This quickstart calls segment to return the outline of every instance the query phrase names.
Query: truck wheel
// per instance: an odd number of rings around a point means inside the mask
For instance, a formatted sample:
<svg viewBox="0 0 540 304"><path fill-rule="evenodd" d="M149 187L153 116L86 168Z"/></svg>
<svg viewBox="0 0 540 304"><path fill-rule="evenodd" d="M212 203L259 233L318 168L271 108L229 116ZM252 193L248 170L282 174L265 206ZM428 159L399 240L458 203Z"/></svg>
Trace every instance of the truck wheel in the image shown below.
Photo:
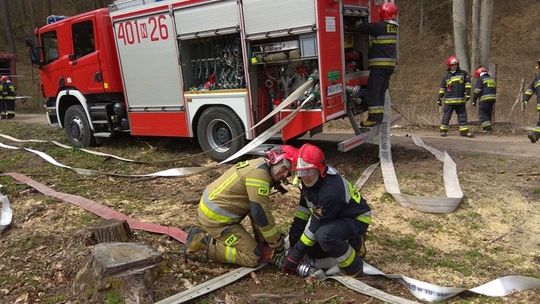
<svg viewBox="0 0 540 304"><path fill-rule="evenodd" d="M78 105L74 105L69 107L66 113L64 120L64 127L66 131L66 134L72 145L79 148L84 147L92 146L96 144L95 138L84 110L82 106Z"/></svg>
<svg viewBox="0 0 540 304"><path fill-rule="evenodd" d="M239 117L230 109L222 107L210 107L204 111L199 119L197 126L197 134L199 143L203 151L209 151L207 154L213 159L219 161L224 160L238 151L245 145L245 136L240 136L244 131L243 124Z"/></svg>

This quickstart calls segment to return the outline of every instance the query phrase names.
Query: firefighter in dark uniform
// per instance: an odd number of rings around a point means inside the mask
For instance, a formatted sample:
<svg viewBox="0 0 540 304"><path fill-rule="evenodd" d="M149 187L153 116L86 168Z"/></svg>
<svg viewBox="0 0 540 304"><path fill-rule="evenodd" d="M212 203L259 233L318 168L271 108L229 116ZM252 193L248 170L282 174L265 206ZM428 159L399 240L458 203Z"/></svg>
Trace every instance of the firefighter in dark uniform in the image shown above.
<svg viewBox="0 0 540 304"><path fill-rule="evenodd" d="M387 2L382 5L379 11L381 21L376 23L362 24L355 25L356 30L370 35L368 54L368 63L370 72L367 84L367 101L369 117L361 123L363 127L371 127L381 123L383 118L384 110L385 93L389 86L390 77L393 72L397 62L397 52L398 24L396 20L398 12L398 8L395 4Z"/></svg>
<svg viewBox="0 0 540 304"><path fill-rule="evenodd" d="M4 104L5 116L6 117L2 116L4 118L10 119L15 117L15 105L16 93L15 88L13 84L10 80L8 76L3 76L1 77L2 83L2 96Z"/></svg>
<svg viewBox="0 0 540 304"><path fill-rule="evenodd" d="M271 212L271 203L269 196L272 187L288 177L291 173L293 161L296 156L296 147L285 145L269 152L268 157L240 162L230 168L216 180L206 187L199 204L198 213L198 219L203 229L196 227L189 229L184 251L185 258L198 251L205 250L209 259L219 262L238 264L242 266L253 267L258 264L261 256L258 246L266 241L274 251L274 256L283 256L284 248L284 235L278 230ZM240 222L247 216L251 219L254 235L246 231Z"/></svg>
<svg viewBox="0 0 540 304"><path fill-rule="evenodd" d="M525 92L523 99L523 104L526 106L534 93L537 95L536 109L539 115L539 119L536 126L533 131L528 134L528 137L532 143L537 142L540 138L540 72L536 74L535 78ZM538 59L536 68L540 70L540 59Z"/></svg>
<svg viewBox="0 0 540 304"><path fill-rule="evenodd" d="M3 91L4 80L4 76L1 76L0 79L0 119L5 119L7 118L7 114L5 106Z"/></svg>
<svg viewBox="0 0 540 304"><path fill-rule="evenodd" d="M291 246L282 267L283 271L289 273L297 273L297 267L306 255L315 258L334 257L343 275L354 276L362 275L363 263L362 259L363 237L366 233L371 220L371 211L366 201L350 182L337 173L335 169L326 165L323 152L316 146L309 144L305 144L299 149L295 172L302 182L300 205L290 230L289 238Z"/></svg>
<svg viewBox="0 0 540 304"><path fill-rule="evenodd" d="M450 120L453 112L455 111L458 117L459 132L461 136L473 137L467 125L467 117L466 102L470 100L471 83L467 72L459 68L459 60L454 54L446 60L447 68L447 72L441 81L438 93L439 93L439 97L437 101L437 106L443 106L443 96L444 98L444 102L443 115L440 127L440 135L446 138L449 127Z"/></svg>
<svg viewBox="0 0 540 304"><path fill-rule="evenodd" d="M496 82L494 78L490 76L487 69L483 67L479 67L475 72L475 77L477 79L472 100L472 105L476 106L478 98L480 102L478 113L479 118L481 127L483 131L493 131L491 120L492 121L493 110L494 104L496 100Z"/></svg>

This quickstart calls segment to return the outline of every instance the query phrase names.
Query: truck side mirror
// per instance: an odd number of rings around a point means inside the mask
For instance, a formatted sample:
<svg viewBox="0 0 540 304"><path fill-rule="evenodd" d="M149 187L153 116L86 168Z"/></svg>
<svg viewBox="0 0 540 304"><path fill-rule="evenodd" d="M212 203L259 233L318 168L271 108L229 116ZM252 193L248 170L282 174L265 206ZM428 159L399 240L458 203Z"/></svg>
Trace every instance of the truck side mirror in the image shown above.
<svg viewBox="0 0 540 304"><path fill-rule="evenodd" d="M29 49L29 53L30 59L32 64L39 67L40 68L44 65L40 58L41 57L39 53L39 51L42 49L39 47L30 47Z"/></svg>

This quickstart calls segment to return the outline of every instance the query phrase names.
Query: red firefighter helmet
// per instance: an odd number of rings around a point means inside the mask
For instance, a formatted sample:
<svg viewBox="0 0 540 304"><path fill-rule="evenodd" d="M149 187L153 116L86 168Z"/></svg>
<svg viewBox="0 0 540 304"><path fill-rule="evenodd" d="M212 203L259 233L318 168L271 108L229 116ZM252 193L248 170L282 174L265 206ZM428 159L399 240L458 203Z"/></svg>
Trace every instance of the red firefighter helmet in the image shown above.
<svg viewBox="0 0 540 304"><path fill-rule="evenodd" d="M294 147L289 145L282 145L272 150L267 153L267 157L271 165L277 164L283 160L287 160L288 162L284 162L287 167L291 170L295 163L298 150Z"/></svg>
<svg viewBox="0 0 540 304"><path fill-rule="evenodd" d="M487 69L483 67L479 67L479 68L475 70L474 75L477 79L478 78L480 77L482 73L487 73L488 71Z"/></svg>
<svg viewBox="0 0 540 304"><path fill-rule="evenodd" d="M379 15L380 19L385 20L394 20L397 18L398 10L397 6L394 3L386 2L379 9Z"/></svg>
<svg viewBox="0 0 540 304"><path fill-rule="evenodd" d="M459 65L459 60L455 55L451 55L451 56L447 58L446 63L448 68L452 65L456 64Z"/></svg>
<svg viewBox="0 0 540 304"><path fill-rule="evenodd" d="M326 172L326 164L324 154L321 149L316 146L309 144L304 144L298 151L298 155L295 168L298 176L302 176L304 172L307 173L307 171L316 170L322 178Z"/></svg>
<svg viewBox="0 0 540 304"><path fill-rule="evenodd" d="M10 79L9 78L9 77L5 75L4 75L0 77L0 81L4 82Z"/></svg>

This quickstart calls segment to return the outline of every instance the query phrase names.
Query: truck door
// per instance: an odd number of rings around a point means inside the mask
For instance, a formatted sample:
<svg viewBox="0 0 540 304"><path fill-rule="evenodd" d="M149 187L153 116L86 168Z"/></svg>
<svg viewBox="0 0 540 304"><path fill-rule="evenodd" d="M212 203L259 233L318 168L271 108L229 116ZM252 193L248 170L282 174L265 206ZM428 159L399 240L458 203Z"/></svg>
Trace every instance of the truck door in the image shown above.
<svg viewBox="0 0 540 304"><path fill-rule="evenodd" d="M61 81L68 72L66 68L67 66L67 56L66 56L60 52L58 40L59 35L56 29L40 33L40 44L43 49L42 58L44 65L41 70L40 74L45 96L49 97L56 96Z"/></svg>
<svg viewBox="0 0 540 304"><path fill-rule="evenodd" d="M96 37L95 23L92 15L82 20L77 20L73 22L71 26L72 46L72 51L69 57L71 68L71 76L66 78L66 85L75 87L84 94L93 94L104 93L102 77L102 72L100 67L99 50Z"/></svg>

